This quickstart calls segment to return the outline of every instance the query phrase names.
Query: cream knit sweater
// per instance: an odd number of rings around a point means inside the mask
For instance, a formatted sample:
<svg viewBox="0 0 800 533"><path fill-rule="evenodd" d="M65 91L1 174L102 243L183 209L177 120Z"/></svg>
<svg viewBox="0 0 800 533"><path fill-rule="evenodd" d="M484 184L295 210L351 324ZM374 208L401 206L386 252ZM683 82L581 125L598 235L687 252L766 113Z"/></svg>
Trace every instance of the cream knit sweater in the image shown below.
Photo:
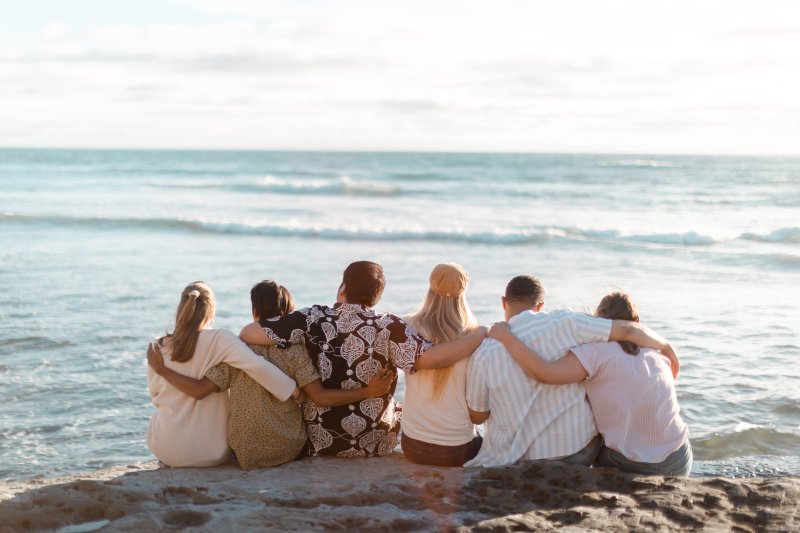
<svg viewBox="0 0 800 533"><path fill-rule="evenodd" d="M147 430L147 445L157 458L171 467L200 467L217 465L226 462L229 457L226 428L229 410L227 393L214 393L199 401L181 392L156 373L148 365L147 374L148 388L156 409ZM232 332L222 329L206 329L201 331L193 357L187 362L174 362L170 360L171 351L169 347L162 348L166 366L189 377L201 379L207 370L223 362L242 370L280 400L285 400L290 397L296 385L294 381L279 370L275 365L256 355Z"/></svg>

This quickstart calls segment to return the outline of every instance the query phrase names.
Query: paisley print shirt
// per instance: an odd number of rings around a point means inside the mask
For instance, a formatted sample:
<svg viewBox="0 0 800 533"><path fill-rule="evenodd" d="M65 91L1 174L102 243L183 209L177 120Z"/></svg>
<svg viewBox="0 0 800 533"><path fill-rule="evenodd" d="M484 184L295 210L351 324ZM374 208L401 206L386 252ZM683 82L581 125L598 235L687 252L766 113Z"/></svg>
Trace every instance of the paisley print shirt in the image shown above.
<svg viewBox="0 0 800 533"><path fill-rule="evenodd" d="M397 445L400 426L400 412L392 397L396 387L397 369L413 372L415 363L425 350L433 346L397 316L387 313L379 314L358 304L336 304L332 307L317 305L279 317L262 320L260 324L268 337L282 347L297 343L304 342L321 375L323 387L347 390L362 388L384 368L389 368L395 375L390 391L386 395L343 406L326 408L317 406L310 401L304 403L303 414L309 439L307 454L312 455L333 455L343 457L361 457L384 456L390 454Z"/></svg>

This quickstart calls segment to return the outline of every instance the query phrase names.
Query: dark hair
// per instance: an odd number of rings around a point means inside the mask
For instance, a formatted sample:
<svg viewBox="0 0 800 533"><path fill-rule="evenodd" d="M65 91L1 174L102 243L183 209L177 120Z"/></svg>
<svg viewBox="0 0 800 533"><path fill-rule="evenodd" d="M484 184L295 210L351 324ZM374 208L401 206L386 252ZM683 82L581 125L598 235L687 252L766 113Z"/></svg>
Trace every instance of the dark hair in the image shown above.
<svg viewBox="0 0 800 533"><path fill-rule="evenodd" d="M539 279L533 276L523 275L512 278L506 286L505 297L507 301L525 303L531 306L535 306L544 302L544 289L542 284Z"/></svg>
<svg viewBox="0 0 800 533"><path fill-rule="evenodd" d="M272 280L261 280L252 287L250 292L251 302L253 308L260 319L266 319L284 315L293 312L295 307L292 296L287 289L276 282Z"/></svg>
<svg viewBox="0 0 800 533"><path fill-rule="evenodd" d="M639 322L639 314L636 306L628 293L621 291L616 291L605 296L601 301L595 311L595 316L608 319L617 319L633 321ZM628 354L635 355L639 354L639 347L634 343L626 341L618 341L622 349Z"/></svg>
<svg viewBox="0 0 800 533"><path fill-rule="evenodd" d="M385 278L382 266L376 263L368 261L356 261L347 266L343 274L342 283L346 284L345 291L345 297L348 303L358 304L367 307L374 307L379 301L385 286Z"/></svg>

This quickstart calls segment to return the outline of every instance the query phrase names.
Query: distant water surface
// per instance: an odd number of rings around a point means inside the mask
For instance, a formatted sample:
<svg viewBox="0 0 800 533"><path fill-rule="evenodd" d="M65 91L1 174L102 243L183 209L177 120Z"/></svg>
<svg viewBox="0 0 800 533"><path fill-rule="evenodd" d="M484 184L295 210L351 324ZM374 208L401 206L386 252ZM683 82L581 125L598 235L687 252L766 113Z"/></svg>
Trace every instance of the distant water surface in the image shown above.
<svg viewBox="0 0 800 533"><path fill-rule="evenodd" d="M671 339L684 361L677 392L695 449L695 475L800 475L800 158L698 156L418 154L354 153L40 150L3 149L0 156L0 479L47 477L152 459L143 438L152 409L145 385L144 351L148 340L170 328L181 287L197 278L209 282L219 298L216 325L237 331L249 318L249 287L260 278L275 278L290 288L299 305L333 302L343 268L352 260L371 259L384 264L389 282L379 309L401 314L413 310L422 299L431 267L441 261L459 261L471 274L469 301L482 323L502 319L499 298L509 277L522 273L535 274L546 284L546 308L592 309L607 290L620 286L635 296L643 321Z"/></svg>

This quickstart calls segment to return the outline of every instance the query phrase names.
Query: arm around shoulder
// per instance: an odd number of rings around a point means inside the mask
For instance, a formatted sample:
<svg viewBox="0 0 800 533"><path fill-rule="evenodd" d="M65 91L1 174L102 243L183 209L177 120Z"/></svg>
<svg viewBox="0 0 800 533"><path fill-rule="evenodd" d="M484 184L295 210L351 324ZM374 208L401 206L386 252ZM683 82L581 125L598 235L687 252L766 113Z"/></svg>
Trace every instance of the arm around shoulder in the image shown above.
<svg viewBox="0 0 800 533"><path fill-rule="evenodd" d="M258 322L252 322L243 327L239 335L240 339L247 344L266 345L274 345L277 343L269 338L266 334L264 330Z"/></svg>

